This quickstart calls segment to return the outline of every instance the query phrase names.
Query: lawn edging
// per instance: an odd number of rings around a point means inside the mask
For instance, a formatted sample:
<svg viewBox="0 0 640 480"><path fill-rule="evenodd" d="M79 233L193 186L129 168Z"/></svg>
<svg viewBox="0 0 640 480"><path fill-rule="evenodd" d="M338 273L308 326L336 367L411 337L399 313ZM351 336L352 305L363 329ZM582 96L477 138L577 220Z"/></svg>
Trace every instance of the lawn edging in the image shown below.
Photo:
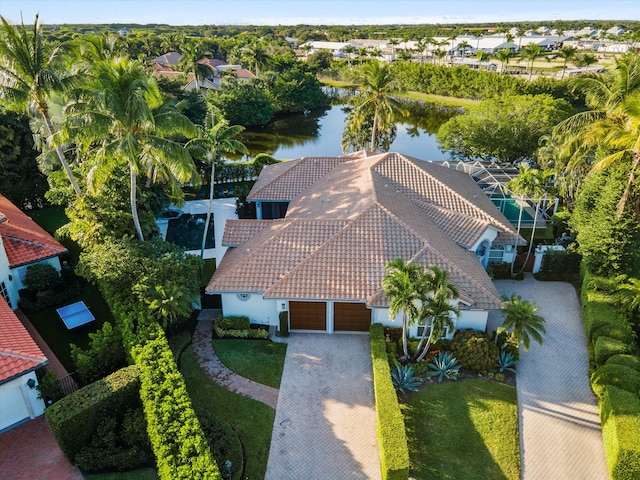
<svg viewBox="0 0 640 480"><path fill-rule="evenodd" d="M370 328L370 340L376 412L376 427L380 453L380 461L383 480L407 480L409 472L409 457L406 433L404 421L395 390L392 384L390 370L387 358L383 324L373 324Z"/></svg>
<svg viewBox="0 0 640 480"><path fill-rule="evenodd" d="M617 370L625 369L630 377L635 372L631 366L623 367L616 365L621 360L632 365L636 364L629 354L637 350L632 337L624 334L631 329L627 320L616 308L614 294L603 287L606 281L585 271L583 280L581 297L584 328L589 342L589 351L592 367L591 386L598 397L606 462L612 480L626 480L640 477L640 392L631 393L619 388L621 379L617 375ZM615 334L618 338L613 338L605 334L599 335L601 331L611 335ZM616 375L608 374L608 370L616 370Z"/></svg>

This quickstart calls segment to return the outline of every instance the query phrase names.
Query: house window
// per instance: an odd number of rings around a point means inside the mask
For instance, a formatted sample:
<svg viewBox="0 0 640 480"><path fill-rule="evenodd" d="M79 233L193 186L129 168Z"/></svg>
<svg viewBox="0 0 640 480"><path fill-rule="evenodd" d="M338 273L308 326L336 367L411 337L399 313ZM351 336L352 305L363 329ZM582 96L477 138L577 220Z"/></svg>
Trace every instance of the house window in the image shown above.
<svg viewBox="0 0 640 480"><path fill-rule="evenodd" d="M6 302L6 303L10 305L10 301L8 293L8 291L4 282L1 282L0 285L0 293L2 296L2 297Z"/></svg>
<svg viewBox="0 0 640 480"><path fill-rule="evenodd" d="M423 320L423 325L418 325L417 333L419 337L421 337L425 329L426 328L427 328L426 336L428 337L431 331L431 325L430 325L426 327L424 325L424 321ZM442 336L439 338L446 338L449 334L449 327L445 326Z"/></svg>

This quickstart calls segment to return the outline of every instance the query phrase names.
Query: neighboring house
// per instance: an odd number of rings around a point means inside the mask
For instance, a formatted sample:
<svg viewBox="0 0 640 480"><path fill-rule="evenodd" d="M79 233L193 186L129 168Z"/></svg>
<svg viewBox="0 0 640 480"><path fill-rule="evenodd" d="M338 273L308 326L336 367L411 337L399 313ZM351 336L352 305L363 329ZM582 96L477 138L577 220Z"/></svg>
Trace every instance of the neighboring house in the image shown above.
<svg viewBox="0 0 640 480"><path fill-rule="evenodd" d="M333 56L339 58L344 58L345 54L344 49L350 45L357 49L356 46L348 42L340 42L318 41L311 41L303 44L298 47L303 50L309 47L308 53L311 54L324 50L327 50L332 53Z"/></svg>
<svg viewBox="0 0 640 480"><path fill-rule="evenodd" d="M29 217L20 210L5 197L0 194L0 296L14 309L18 308L19 290L24 288L23 282L27 269L33 264L46 262L55 267L58 271L61 269L60 258L67 250Z"/></svg>
<svg viewBox="0 0 640 480"><path fill-rule="evenodd" d="M23 422L41 415L44 411L45 406L42 400L38 398L37 383L35 371L47 363L47 359L5 300L0 297L0 433Z"/></svg>
<svg viewBox="0 0 640 480"><path fill-rule="evenodd" d="M435 265L450 272L452 280L460 290L460 297L454 301L463 311L456 321L456 327L485 330L488 312L500 307L501 299L485 269L493 252L502 252L499 261L512 261L514 243L526 244L492 202L466 173L396 153L373 155L365 151L338 157L302 158L265 167L247 199L255 203L258 220L228 220L222 244L229 247L206 289L207 294L221 294L224 315L248 315L253 323L278 325L279 312L289 311L290 330L335 331L367 331L372 321L399 327L400 322L389 319L389 299L385 297L381 284L386 264L397 257L427 267ZM415 325L409 333L416 336L422 330Z"/></svg>
<svg viewBox="0 0 640 480"><path fill-rule="evenodd" d="M174 66L178 65L182 57L182 54L175 52L169 52L149 61L152 64L158 64L164 66Z"/></svg>
<svg viewBox="0 0 640 480"><path fill-rule="evenodd" d="M238 81L245 81L256 77L253 73L243 68L239 65L232 65L218 59L203 59L198 62L210 68L211 72L203 79L198 80L198 89L218 89L221 85L222 76L224 76L224 72L231 72L230 76ZM186 77L186 83L182 88L186 91L190 91L196 89L195 77L193 73L189 73L188 75L174 68L175 64L168 63L176 59L171 56L175 51L157 58L152 61L153 74L158 78L162 77L174 80Z"/></svg>

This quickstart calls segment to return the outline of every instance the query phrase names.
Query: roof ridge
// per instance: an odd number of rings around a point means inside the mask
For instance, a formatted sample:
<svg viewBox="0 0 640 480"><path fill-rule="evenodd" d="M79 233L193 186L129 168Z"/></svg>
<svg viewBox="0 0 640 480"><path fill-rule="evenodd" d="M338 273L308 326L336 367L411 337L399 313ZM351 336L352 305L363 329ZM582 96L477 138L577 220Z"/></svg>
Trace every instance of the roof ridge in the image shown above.
<svg viewBox="0 0 640 480"><path fill-rule="evenodd" d="M45 356L38 358L33 357L17 353L11 353L14 351L11 349L0 349L0 355L16 358L23 360L38 362L42 362L47 361L47 357Z"/></svg>
<svg viewBox="0 0 640 480"><path fill-rule="evenodd" d="M50 244L40 242L35 240L31 240L15 236L10 234L0 233L0 236L16 241L40 246L44 248L48 248L56 250L60 250L60 248Z"/></svg>
<svg viewBox="0 0 640 480"><path fill-rule="evenodd" d="M305 157L280 162L272 165L285 165L282 167L282 172L272 179L258 190L250 196L254 196L258 193L265 189L268 185L270 185L275 181L279 179L284 175L301 163L301 162Z"/></svg>

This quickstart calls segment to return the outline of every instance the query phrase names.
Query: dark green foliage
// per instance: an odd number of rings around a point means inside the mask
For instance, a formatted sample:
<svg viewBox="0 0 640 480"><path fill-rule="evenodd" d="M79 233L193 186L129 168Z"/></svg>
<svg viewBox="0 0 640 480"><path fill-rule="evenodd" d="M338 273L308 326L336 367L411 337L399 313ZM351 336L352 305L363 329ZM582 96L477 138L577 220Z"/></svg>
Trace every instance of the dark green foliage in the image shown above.
<svg viewBox="0 0 640 480"><path fill-rule="evenodd" d="M219 328L225 330L230 330L234 329L237 330L250 329L250 319L245 316L228 316L226 317L220 317L216 320L215 325Z"/></svg>
<svg viewBox="0 0 640 480"><path fill-rule="evenodd" d="M40 291L54 288L60 280L60 274L50 263L38 263L27 268L27 271L23 282L26 287L27 288L34 291Z"/></svg>
<svg viewBox="0 0 640 480"><path fill-rule="evenodd" d="M581 260L582 258L579 253L571 250L559 251L551 250L546 252L543 258L540 272L543 274L557 274L561 275L579 273Z"/></svg>
<svg viewBox="0 0 640 480"><path fill-rule="evenodd" d="M499 349L504 352L512 354L515 361L518 361L520 357L520 352L519 345L517 340L510 332L503 330L497 336L495 331L492 335L494 342Z"/></svg>
<svg viewBox="0 0 640 480"><path fill-rule="evenodd" d="M140 384L138 366L129 366L118 371L101 380L87 386L60 400L45 411L47 421L60 447L66 456L72 463L76 462L76 455L83 451L91 442L99 425L106 419L112 417L122 420L126 411L140 404L139 394Z"/></svg>
<svg viewBox="0 0 640 480"><path fill-rule="evenodd" d="M602 431L607 463L612 480L634 480L640 478L640 399L637 395L613 386L607 386L600 400L600 413L602 425Z"/></svg>
<svg viewBox="0 0 640 480"><path fill-rule="evenodd" d="M328 50L320 50L307 56L307 63L315 70L319 72L325 70L329 69L333 60L333 54Z"/></svg>
<svg viewBox="0 0 640 480"><path fill-rule="evenodd" d="M246 82L234 83L226 85L225 88L212 94L208 97L208 101L222 111L225 118L233 124L237 124L245 126L259 126L266 125L273 117L275 112L269 92L251 83Z"/></svg>
<svg viewBox="0 0 640 480"><path fill-rule="evenodd" d="M601 366L605 364L609 357L618 354L627 354L632 353L633 349L632 345L606 336L599 336L594 344L594 353L596 365Z"/></svg>
<svg viewBox="0 0 640 480"><path fill-rule="evenodd" d="M404 480L408 479L409 463L409 458L406 433L402 414L400 410L396 393L392 383L389 365L387 360L386 345L384 334L384 327L380 324L373 324L370 328L370 337L373 373L374 391L377 421L377 435L380 454L382 480Z"/></svg>
<svg viewBox="0 0 640 480"><path fill-rule="evenodd" d="M608 363L597 368L591 376L591 386L597 396L601 397L606 387L612 385L640 396L640 372L632 368L622 365Z"/></svg>
<svg viewBox="0 0 640 480"><path fill-rule="evenodd" d="M71 356L77 368L77 371L83 384L87 384L105 376L126 365L126 354L123 347L122 340L119 330L113 327L109 322L105 322L100 330L95 333L89 333L90 342L88 350L84 350L71 343Z"/></svg>
<svg viewBox="0 0 640 480"><path fill-rule="evenodd" d="M44 207L47 203L44 195L48 189L47 177L38 170L37 152L34 148L33 136L29 126L29 121L27 117L1 108L0 113L0 193L15 205L24 210Z"/></svg>
<svg viewBox="0 0 640 480"><path fill-rule="evenodd" d="M627 322L623 315L615 307L613 294L603 290L594 287L601 284L608 285L608 282L602 282L598 280L602 277L597 277L586 271L584 276L581 293L581 300L583 311L583 321L587 338L592 341L594 332L606 325L613 325L625 328Z"/></svg>
<svg viewBox="0 0 640 480"><path fill-rule="evenodd" d="M495 343L485 333L471 330L460 330L456 332L451 344L451 349L462 367L479 372L496 369L499 351Z"/></svg>
<svg viewBox="0 0 640 480"><path fill-rule="evenodd" d="M279 313L279 331L278 329L279 336L284 337L288 337L289 335L289 325L288 321L289 313L286 311L284 311Z"/></svg>
<svg viewBox="0 0 640 480"><path fill-rule="evenodd" d="M507 162L516 162L535 159L535 153L539 146L539 141L542 136L550 134L554 126L571 115L572 109L566 101L552 98L550 95L502 96L486 100L477 106L470 108L466 114L453 117L440 127L437 136L443 147L460 159L482 158L484 160L497 160Z"/></svg>
<svg viewBox="0 0 640 480"><path fill-rule="evenodd" d="M330 104L327 97L323 92L320 83L313 74L297 69L290 69L279 74L270 90L273 97L275 109L279 112L287 113L294 112L301 112Z"/></svg>
<svg viewBox="0 0 640 480"><path fill-rule="evenodd" d="M598 338L602 336L609 337L631 345L635 341L635 336L633 331L628 323L614 324L609 323L601 326L592 332L591 341L595 344Z"/></svg>
<svg viewBox="0 0 640 480"><path fill-rule="evenodd" d="M49 402L54 403L64 397L64 395L58 382L57 375L54 370L47 370L39 380L37 387L38 393L38 398L45 400L49 405Z"/></svg>
<svg viewBox="0 0 640 480"><path fill-rule="evenodd" d="M640 373L640 357L634 355L626 354L617 354L610 357L609 358L606 363L607 365L612 364L619 365L623 365L634 369Z"/></svg>
<svg viewBox="0 0 640 480"><path fill-rule="evenodd" d="M244 458L242 444L236 432L228 424L217 419L208 414L199 414L198 418L207 442L218 465L224 466L227 460L231 461L232 469L232 479L238 480L243 478L243 472ZM222 478L227 479L226 468L225 473Z"/></svg>
<svg viewBox="0 0 640 480"><path fill-rule="evenodd" d="M577 233L578 251L583 257L585 264L593 274L611 275L619 273L632 274L638 270L640 235L640 227L631 212L627 210L620 215L615 214L617 206L626 184L629 166L626 161L611 166L607 171L594 173L585 180L580 195L577 199L574 214L571 220L571 226Z"/></svg>
<svg viewBox="0 0 640 480"><path fill-rule="evenodd" d="M511 268L511 263L494 263L489 265L488 269L488 273L492 279L498 280L505 279L512 279ZM523 280L524 276L520 274L514 278L517 280Z"/></svg>

